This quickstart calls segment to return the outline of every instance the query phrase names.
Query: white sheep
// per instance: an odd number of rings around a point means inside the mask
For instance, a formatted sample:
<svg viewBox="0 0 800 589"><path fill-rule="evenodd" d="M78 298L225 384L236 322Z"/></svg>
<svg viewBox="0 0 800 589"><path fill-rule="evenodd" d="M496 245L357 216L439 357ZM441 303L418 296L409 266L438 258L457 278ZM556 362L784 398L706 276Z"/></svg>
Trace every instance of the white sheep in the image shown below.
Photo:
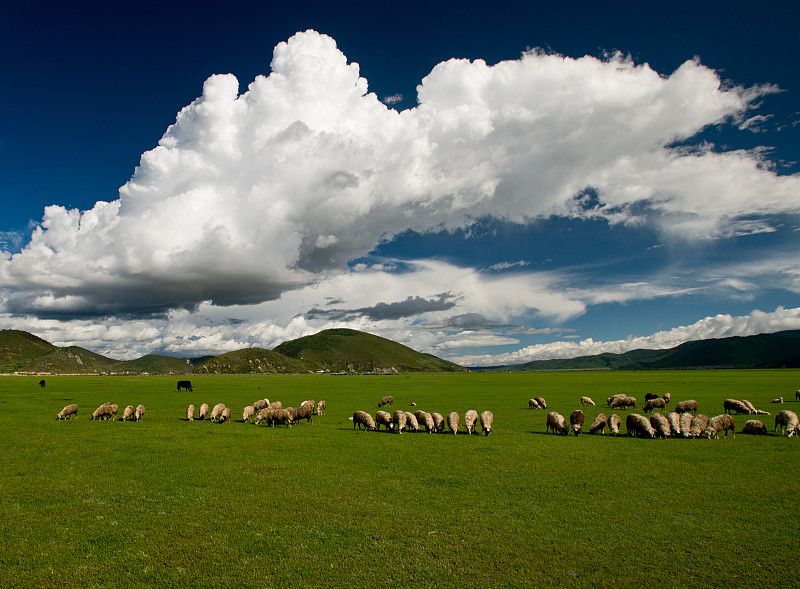
<svg viewBox="0 0 800 589"><path fill-rule="evenodd" d="M663 397L662 397L667 405L670 401L671 399L671 395L669 392L665 392L667 393L664 393Z"/></svg>
<svg viewBox="0 0 800 589"><path fill-rule="evenodd" d="M537 409L541 409L536 399L534 398L530 398L528 407L530 408Z"/></svg>
<svg viewBox="0 0 800 589"><path fill-rule="evenodd" d="M546 422L546 434L551 430L555 433L565 435L568 433L568 428L566 424L566 421L562 415L554 411L547 413Z"/></svg>
<svg viewBox="0 0 800 589"><path fill-rule="evenodd" d="M268 403L267 408L275 410L279 410L284 408L281 401L274 401L270 403Z"/></svg>
<svg viewBox="0 0 800 589"><path fill-rule="evenodd" d="M478 419L478 415L477 411L473 410L468 410L464 416L464 424L467 430L467 433L471 435L473 432L476 423Z"/></svg>
<svg viewBox="0 0 800 589"><path fill-rule="evenodd" d="M405 429L407 419L406 412L398 409L393 412L392 418L395 430L400 434L402 434L404 427Z"/></svg>
<svg viewBox="0 0 800 589"><path fill-rule="evenodd" d="M254 417L256 409L254 405L248 405L243 408L242 419L244 423L248 423L251 417Z"/></svg>
<svg viewBox="0 0 800 589"><path fill-rule="evenodd" d="M214 406L211 412L210 419L212 421L217 421L225 406L222 402Z"/></svg>
<svg viewBox="0 0 800 589"><path fill-rule="evenodd" d="M670 436L671 432L671 426L669 421L663 414L654 412L651 416L650 421L651 426L659 437L666 438Z"/></svg>
<svg viewBox="0 0 800 589"><path fill-rule="evenodd" d="M749 400L743 399L740 401L750 410L751 414L756 414L756 409L752 403Z"/></svg>
<svg viewBox="0 0 800 589"><path fill-rule="evenodd" d="M200 407L198 419L203 420L208 414L209 408L208 404L204 403L200 405Z"/></svg>
<svg viewBox="0 0 800 589"><path fill-rule="evenodd" d="M791 437L796 434L800 434L798 430L800 427L800 422L796 413L790 410L781 410L775 417L775 431L777 431L780 426L782 435L788 432L788 437Z"/></svg>
<svg viewBox="0 0 800 589"><path fill-rule="evenodd" d="M445 421L443 416L440 413L434 412L431 415L433 419L434 423L434 428L437 433L441 433L444 429Z"/></svg>
<svg viewBox="0 0 800 589"><path fill-rule="evenodd" d="M74 403L67 405L57 414L57 420L66 419L72 415L74 419L77 418L78 406Z"/></svg>
<svg viewBox="0 0 800 589"><path fill-rule="evenodd" d="M425 426L427 433L432 433L435 428L434 420L431 414L421 410L417 410L414 414L417 420L420 424Z"/></svg>
<svg viewBox="0 0 800 589"><path fill-rule="evenodd" d="M91 420L96 420L101 419L106 420L113 414L111 409L112 403L106 402L97 407L97 409L93 412L91 416Z"/></svg>
<svg viewBox="0 0 800 589"><path fill-rule="evenodd" d="M619 435L619 428L621 423L621 419L617 414L613 414L608 418L608 423L611 435L615 436Z"/></svg>
<svg viewBox="0 0 800 589"><path fill-rule="evenodd" d="M382 398L378 403L378 408L382 407L386 405L393 405L394 401L394 400L393 396L389 395L387 395Z"/></svg>
<svg viewBox="0 0 800 589"><path fill-rule="evenodd" d="M570 416L570 424L572 429L576 436L577 436L581 433L583 424L585 420L585 414L580 410L574 410Z"/></svg>
<svg viewBox="0 0 800 589"><path fill-rule="evenodd" d="M485 436L487 436L491 433L493 425L493 411L485 410L480 415L480 422L482 431Z"/></svg>
<svg viewBox="0 0 800 589"><path fill-rule="evenodd" d="M317 405L316 410L316 414L319 415L323 415L326 409L326 401L324 400L320 400Z"/></svg>
<svg viewBox="0 0 800 589"><path fill-rule="evenodd" d="M376 429L379 430L381 425L384 425L387 431L394 429L394 424L392 420L392 416L388 412L382 411L378 411L375 417Z"/></svg>
<svg viewBox="0 0 800 589"><path fill-rule="evenodd" d="M647 419L641 415L632 413L627 416L626 421L627 436L654 438L655 436L655 432Z"/></svg>
<svg viewBox="0 0 800 589"><path fill-rule="evenodd" d="M767 431L765 424L759 420L749 420L744 423L742 430L742 433L746 434L755 435L765 435Z"/></svg>
<svg viewBox="0 0 800 589"><path fill-rule="evenodd" d="M418 434L419 430L419 424L414 414L410 412L405 412L406 416L406 423L407 431L412 431Z"/></svg>
<svg viewBox="0 0 800 589"><path fill-rule="evenodd" d="M540 396L538 396L533 399L538 403L540 409L545 409L548 407L544 398Z"/></svg>
<svg viewBox="0 0 800 589"><path fill-rule="evenodd" d="M580 396L580 404L581 406L586 405L596 406L594 402L591 398L586 396L582 396L581 398Z"/></svg>
<svg viewBox="0 0 800 589"><path fill-rule="evenodd" d="M779 397L779 398L774 399L771 401L772 403L781 404L783 403L783 397Z"/></svg>
<svg viewBox="0 0 800 589"><path fill-rule="evenodd" d="M666 406L666 402L661 398L656 397L656 398L648 400L645 403L643 410L646 413L650 412L658 408L662 409L662 414L665 410Z"/></svg>
<svg viewBox="0 0 800 589"><path fill-rule="evenodd" d="M746 404L741 401L734 399L725 399L723 403L724 413L730 414L734 411L738 414L751 414L751 411Z"/></svg>
<svg viewBox="0 0 800 589"><path fill-rule="evenodd" d="M599 413L596 417L590 426L589 433L593 434L599 433L604 434L608 419L604 413Z"/></svg>
<svg viewBox="0 0 800 589"><path fill-rule="evenodd" d="M142 420L145 413L145 406L141 404L139 404L136 408L134 414L134 418L136 422L138 422Z"/></svg>
<svg viewBox="0 0 800 589"><path fill-rule="evenodd" d="M298 421L305 418L307 422L313 424L313 412L315 405L314 401L304 401L299 408L295 411L291 421Z"/></svg>
<svg viewBox="0 0 800 589"><path fill-rule="evenodd" d="M270 406L261 411L256 419L256 424L258 424L262 421L266 421L267 424L274 428L275 424L284 424L291 428L292 426L292 420L290 412L284 408L275 409Z"/></svg>
<svg viewBox="0 0 800 589"><path fill-rule="evenodd" d="M709 423L709 419L706 415L702 414L696 414L691 420L690 424L689 435L694 438L699 438L705 431ZM681 421L683 432L683 417Z"/></svg>
<svg viewBox="0 0 800 589"><path fill-rule="evenodd" d="M681 437L685 438L692 437L699 437L692 434L692 425L697 416L693 415L690 411L685 413L680 413L680 425ZM700 434L704 431L708 418L703 416L705 419ZM702 417L698 424L702 423L703 421Z"/></svg>
<svg viewBox="0 0 800 589"><path fill-rule="evenodd" d="M230 408L226 406L222 411L219 416L218 421L218 423L225 423L230 421L231 417L231 412Z"/></svg>
<svg viewBox="0 0 800 589"><path fill-rule="evenodd" d="M459 428L460 422L460 415L456 412L450 412L447 417L447 423L448 427L454 435L457 434Z"/></svg>
<svg viewBox="0 0 800 589"><path fill-rule="evenodd" d="M123 411L123 414L121 418L122 421L127 421L135 417L135 413L134 409L132 405L128 405Z"/></svg>
<svg viewBox="0 0 800 589"><path fill-rule="evenodd" d="M195 406L191 403L187 408L186 416L188 421L192 421L194 420L195 412Z"/></svg>
<svg viewBox="0 0 800 589"><path fill-rule="evenodd" d="M735 440L735 420L730 414L721 414L710 419L704 432L708 439L714 438L719 439L719 433L723 431L725 432L726 439L729 431L733 432L733 437Z"/></svg>
<svg viewBox="0 0 800 589"><path fill-rule="evenodd" d="M675 407L675 412L680 414L690 412L694 415L696 413L698 406L696 400L688 400L677 403Z"/></svg>
<svg viewBox="0 0 800 589"><path fill-rule="evenodd" d="M631 407L638 408L637 401L635 397L631 397L624 394L618 394L611 398L610 399L610 408L618 408L625 409Z"/></svg>
<svg viewBox="0 0 800 589"><path fill-rule="evenodd" d="M670 427L671 434L673 437L681 435L680 415L673 411L672 411L668 413L667 412L666 417L669 423Z"/></svg>

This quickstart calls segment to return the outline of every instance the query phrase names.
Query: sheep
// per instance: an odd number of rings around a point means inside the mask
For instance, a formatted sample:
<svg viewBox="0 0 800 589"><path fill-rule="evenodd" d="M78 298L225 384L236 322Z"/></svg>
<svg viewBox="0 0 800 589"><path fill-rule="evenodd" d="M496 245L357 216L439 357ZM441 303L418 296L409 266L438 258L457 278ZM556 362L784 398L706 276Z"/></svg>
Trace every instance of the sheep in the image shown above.
<svg viewBox="0 0 800 589"><path fill-rule="evenodd" d="M457 412L450 412L447 417L447 423L448 427L454 435L457 434L459 427L460 417Z"/></svg>
<svg viewBox="0 0 800 589"><path fill-rule="evenodd" d="M198 419L203 420L208 414L209 408L208 404L204 403L200 405L200 407Z"/></svg>
<svg viewBox="0 0 800 589"><path fill-rule="evenodd" d="M586 396L582 396L581 398L580 396L580 404L581 406L586 405L596 406L594 402L591 398Z"/></svg>
<svg viewBox="0 0 800 589"><path fill-rule="evenodd" d="M694 438L699 438L705 431L709 423L709 419L706 415L702 414L697 414L692 418L689 433L690 436Z"/></svg>
<svg viewBox="0 0 800 589"><path fill-rule="evenodd" d="M434 412L431 415L433 419L434 423L434 428L437 433L441 433L444 429L445 421L443 416L440 413Z"/></svg>
<svg viewBox="0 0 800 589"><path fill-rule="evenodd" d="M118 405L110 403L106 404L109 405L110 411L110 418L111 420L115 420L118 412Z"/></svg>
<svg viewBox="0 0 800 589"><path fill-rule="evenodd" d="M665 438L669 437L671 432L671 427L667 418L661 413L654 413L651 415L650 422L658 437Z"/></svg>
<svg viewBox="0 0 800 589"><path fill-rule="evenodd" d="M583 411L579 410L574 410L570 416L570 424L572 429L576 436L580 435L585 418Z"/></svg>
<svg viewBox="0 0 800 589"><path fill-rule="evenodd" d="M728 414L721 414L710 419L704 433L708 439L714 438L719 439L719 433L724 430L726 439L729 431L733 432L733 437L735 440L735 422L733 417Z"/></svg>
<svg viewBox="0 0 800 589"><path fill-rule="evenodd" d="M654 393L646 393L644 399L645 397L645 402L646 402L652 399L656 399L660 398L659 395L658 395Z"/></svg>
<svg viewBox="0 0 800 589"><path fill-rule="evenodd" d="M487 436L491 433L493 424L493 411L485 410L480 415L480 422L482 431L485 436Z"/></svg>
<svg viewBox="0 0 800 589"><path fill-rule="evenodd" d="M129 405L124 409L122 417L120 419L123 421L127 421L133 418L135 413L134 409L132 405Z"/></svg>
<svg viewBox="0 0 800 589"><path fill-rule="evenodd" d="M316 409L316 413L317 415L321 415L325 413L326 407L326 401L324 400L320 400L317 405Z"/></svg>
<svg viewBox="0 0 800 589"><path fill-rule="evenodd" d="M407 431L412 431L418 434L419 430L419 424L414 414L410 412L405 412L406 416L406 423Z"/></svg>
<svg viewBox="0 0 800 589"><path fill-rule="evenodd" d="M260 399L253 403L252 408L253 406L254 412L258 412L267 407L268 407L269 403L267 399Z"/></svg>
<svg viewBox="0 0 800 589"><path fill-rule="evenodd" d="M394 400L393 396L389 395L382 397L378 404L378 407L382 407L385 405L393 405Z"/></svg>
<svg viewBox="0 0 800 589"><path fill-rule="evenodd" d="M589 433L592 434L600 433L604 435L607 422L607 416L603 413L599 413L592 423L589 430Z"/></svg>
<svg viewBox="0 0 800 589"><path fill-rule="evenodd" d="M254 405L250 405L244 407L242 414L242 420L244 423L248 423L251 417L255 415L256 410Z"/></svg>
<svg viewBox="0 0 800 589"><path fill-rule="evenodd" d="M644 416L634 413L627 415L626 422L627 436L654 438L655 436L655 432L650 423Z"/></svg>
<svg viewBox="0 0 800 589"><path fill-rule="evenodd" d="M135 410L134 417L135 421L138 422L142 420L145 413L145 406L141 404L138 404Z"/></svg>
<svg viewBox="0 0 800 589"><path fill-rule="evenodd" d="M398 409L393 412L392 418L396 431L400 434L402 434L404 427L405 429L407 419L406 412Z"/></svg>
<svg viewBox="0 0 800 589"><path fill-rule="evenodd" d="M779 397L779 398L774 399L771 401L772 403L781 404L783 403L783 397Z"/></svg>
<svg viewBox="0 0 800 589"><path fill-rule="evenodd" d="M611 398L610 404L611 408L620 408L625 409L631 407L638 408L637 401L635 397L630 397L624 394L618 394Z"/></svg>
<svg viewBox="0 0 800 589"><path fill-rule="evenodd" d="M541 409L536 399L534 398L530 398L528 407L530 408L537 409Z"/></svg>
<svg viewBox="0 0 800 589"><path fill-rule="evenodd" d="M740 401L750 410L751 414L756 414L756 409L752 403L749 400L743 399Z"/></svg>
<svg viewBox="0 0 800 589"><path fill-rule="evenodd" d="M797 414L790 410L781 410L775 417L775 431L777 431L779 426L781 429L781 435L788 432L788 437L791 437L797 433L800 426Z"/></svg>
<svg viewBox="0 0 800 589"><path fill-rule="evenodd" d="M74 403L67 405L57 414L57 420L66 419L70 417L77 418L78 406Z"/></svg>
<svg viewBox="0 0 800 589"><path fill-rule="evenodd" d="M267 420L271 411L267 406L259 411L256 415L254 419L254 424L259 425L263 421Z"/></svg>
<svg viewBox="0 0 800 589"><path fill-rule="evenodd" d="M231 411L229 407L225 407L220 414L218 421L218 423L225 423L230 421L231 417Z"/></svg>
<svg viewBox="0 0 800 589"><path fill-rule="evenodd" d="M697 416L693 416L691 412L687 412L679 414L680 420L681 437L687 438L688 437L699 437L693 435L691 431L692 425L694 421ZM702 424L702 429L700 432L704 431L705 427L707 424L707 416Z"/></svg>
<svg viewBox="0 0 800 589"><path fill-rule="evenodd" d="M308 404L311 406L312 410L312 414L313 414L316 407L316 402L313 400L306 400L301 403L301 407L304 405Z"/></svg>
<svg viewBox="0 0 800 589"><path fill-rule="evenodd" d="M387 431L388 431L394 428L394 424L392 420L392 416L388 412L382 411L378 411L375 417L376 429L379 430L381 425L384 425Z"/></svg>
<svg viewBox="0 0 800 589"><path fill-rule="evenodd" d="M435 429L434 420L431 414L424 411L419 410L414 413L416 418L419 423L424 425L428 433L432 433Z"/></svg>
<svg viewBox="0 0 800 589"><path fill-rule="evenodd" d="M698 407L697 405L697 401L693 400L688 400L677 403L675 407L675 412L680 414L690 412L691 412L693 416L696 412Z"/></svg>
<svg viewBox="0 0 800 589"><path fill-rule="evenodd" d="M225 405L221 403L219 403L214 406L211 412L210 420L213 421L217 421L222 411L225 407Z"/></svg>
<svg viewBox="0 0 800 589"><path fill-rule="evenodd" d="M671 434L673 437L681 435L680 415L673 411L667 413L666 417L670 425Z"/></svg>
<svg viewBox="0 0 800 589"><path fill-rule="evenodd" d="M723 403L724 413L730 414L734 411L738 414L751 414L751 410L747 406L746 404L741 401L733 399L725 399Z"/></svg>
<svg viewBox="0 0 800 589"><path fill-rule="evenodd" d="M647 400L644 406L643 411L646 413L650 412L657 408L662 409L662 414L665 410L666 406L666 402L661 398L657 397L653 399Z"/></svg>
<svg viewBox="0 0 800 589"><path fill-rule="evenodd" d="M313 411L315 406L314 401L304 401L298 409L294 413L292 417L292 421L298 421L305 418L307 422L313 424L313 417L312 419Z"/></svg>
<svg viewBox="0 0 800 589"><path fill-rule="evenodd" d="M619 434L619 429L621 421L620 417L616 414L612 414L608 419L608 423L611 435L616 436Z"/></svg>
<svg viewBox="0 0 800 589"><path fill-rule="evenodd" d="M469 410L465 413L464 420L464 424L467 430L467 433L471 435L478 419L478 413L474 410Z"/></svg>
<svg viewBox="0 0 800 589"><path fill-rule="evenodd" d="M540 396L538 396L533 399L538 403L540 409L545 409L548 407L544 398Z"/></svg>
<svg viewBox="0 0 800 589"><path fill-rule="evenodd" d="M665 392L667 393L664 393L663 397L662 397L667 405L670 401L671 399L671 395L669 392Z"/></svg>
<svg viewBox="0 0 800 589"><path fill-rule="evenodd" d="M553 433L564 435L567 435L568 429L564 417L558 413L553 411L554 412L549 412L546 418L546 434L552 429Z"/></svg>
<svg viewBox="0 0 800 589"><path fill-rule="evenodd" d="M196 410L195 405L191 404L187 407L186 416L187 420L193 422Z"/></svg>
<svg viewBox="0 0 800 589"><path fill-rule="evenodd" d="M619 394L612 395L611 397L607 398L607 405L610 406L611 406L615 398L623 396L627 396L619 392Z"/></svg>
<svg viewBox="0 0 800 589"><path fill-rule="evenodd" d="M767 432L765 424L759 420L747 420L742 429L742 433L746 434L755 435L766 435Z"/></svg>
<svg viewBox="0 0 800 589"><path fill-rule="evenodd" d="M111 403L103 403L93 412L91 416L91 420L95 420L102 419L107 420L111 415Z"/></svg>
<svg viewBox="0 0 800 589"><path fill-rule="evenodd" d="M282 408L276 409L268 407L261 410L256 418L254 423L257 425L264 421L269 425L274 428L275 423L284 424L291 428L292 424L291 416L288 410Z"/></svg>
<svg viewBox="0 0 800 589"><path fill-rule="evenodd" d="M268 403L267 408L275 410L279 410L284 408L281 401L275 401L271 403Z"/></svg>

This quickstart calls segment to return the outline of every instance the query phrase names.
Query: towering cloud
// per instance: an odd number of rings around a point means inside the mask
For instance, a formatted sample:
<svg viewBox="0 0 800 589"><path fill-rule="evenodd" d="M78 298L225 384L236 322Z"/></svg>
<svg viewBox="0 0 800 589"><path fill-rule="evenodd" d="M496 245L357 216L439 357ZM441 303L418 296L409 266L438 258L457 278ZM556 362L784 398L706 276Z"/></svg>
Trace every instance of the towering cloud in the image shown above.
<svg viewBox="0 0 800 589"><path fill-rule="evenodd" d="M398 113L370 93L356 63L349 63L330 37L308 30L276 46L269 75L257 77L242 94L234 75L214 75L204 83L202 96L182 110L154 149L144 154L130 181L120 189L119 198L83 212L50 205L29 243L20 253L0 259L0 280L4 287L1 311L47 315L157 313L210 301L218 305L249 304L277 298L284 292L316 282L322 273L347 270L346 264L400 231L462 226L479 216L495 216L518 222L550 214L604 217L613 223L648 223L675 236L720 235L769 226L771 217L800 209L800 178L778 176L763 166L758 154L739 151L720 153L706 145L691 151L669 148L675 142L692 137L705 127L730 120L742 122L756 100L775 89L769 86L723 88L715 72L691 60L667 77L618 55L605 61L589 57L574 59L534 51L491 67L482 61L452 60L437 65L418 87L418 106Z"/></svg>

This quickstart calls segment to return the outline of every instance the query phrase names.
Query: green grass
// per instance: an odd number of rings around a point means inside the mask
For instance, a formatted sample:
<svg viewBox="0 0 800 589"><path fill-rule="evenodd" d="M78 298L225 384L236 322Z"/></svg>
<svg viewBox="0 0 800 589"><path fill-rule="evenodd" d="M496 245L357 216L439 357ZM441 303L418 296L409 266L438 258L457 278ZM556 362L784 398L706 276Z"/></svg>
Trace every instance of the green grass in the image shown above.
<svg viewBox="0 0 800 589"><path fill-rule="evenodd" d="M589 423L612 393L625 392L644 400L644 392L671 392L674 402L694 398L709 417L721 413L723 398L745 398L774 414L770 399L783 395L786 409L800 410L792 399L800 381L800 371L694 371L420 375L402 376L192 376L194 392L175 392L176 377L48 377L45 390L34 377L0 377L0 540L0 587L308 587L397 586L738 587L751 586L796 587L800 584L797 493L800 440L774 436L713 440L647 440L584 435L580 437L544 435L546 412L527 409L528 397L544 395L550 409L569 415L582 395L591 396L599 406L584 408ZM491 409L496 417L491 437L355 432L347 419L357 408L375 413L379 398L393 394L396 407L446 412ZM307 398L327 400L327 414L288 429L241 424L241 407L265 396L295 406ZM88 415L103 401L148 407L143 422L92 422ZM225 403L233 408L234 422L224 425L184 419L188 403ZM55 414L69 402L79 403L76 421L55 421ZM762 417L771 432L773 417ZM747 418L736 416L739 429Z"/></svg>

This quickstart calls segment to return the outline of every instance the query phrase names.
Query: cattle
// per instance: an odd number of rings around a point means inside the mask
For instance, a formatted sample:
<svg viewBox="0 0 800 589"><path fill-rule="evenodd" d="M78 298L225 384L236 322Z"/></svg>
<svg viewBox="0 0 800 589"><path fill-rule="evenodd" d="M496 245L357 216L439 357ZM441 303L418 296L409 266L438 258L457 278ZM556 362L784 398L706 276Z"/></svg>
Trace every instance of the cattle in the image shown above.
<svg viewBox="0 0 800 589"><path fill-rule="evenodd" d="M46 383L44 379L43 379L38 382L39 386L43 388L46 386Z"/></svg>
<svg viewBox="0 0 800 589"><path fill-rule="evenodd" d="M193 387L192 386L191 381L185 380L181 380L183 381L178 381L177 386L177 391L179 392L183 389L191 392L193 391Z"/></svg>

